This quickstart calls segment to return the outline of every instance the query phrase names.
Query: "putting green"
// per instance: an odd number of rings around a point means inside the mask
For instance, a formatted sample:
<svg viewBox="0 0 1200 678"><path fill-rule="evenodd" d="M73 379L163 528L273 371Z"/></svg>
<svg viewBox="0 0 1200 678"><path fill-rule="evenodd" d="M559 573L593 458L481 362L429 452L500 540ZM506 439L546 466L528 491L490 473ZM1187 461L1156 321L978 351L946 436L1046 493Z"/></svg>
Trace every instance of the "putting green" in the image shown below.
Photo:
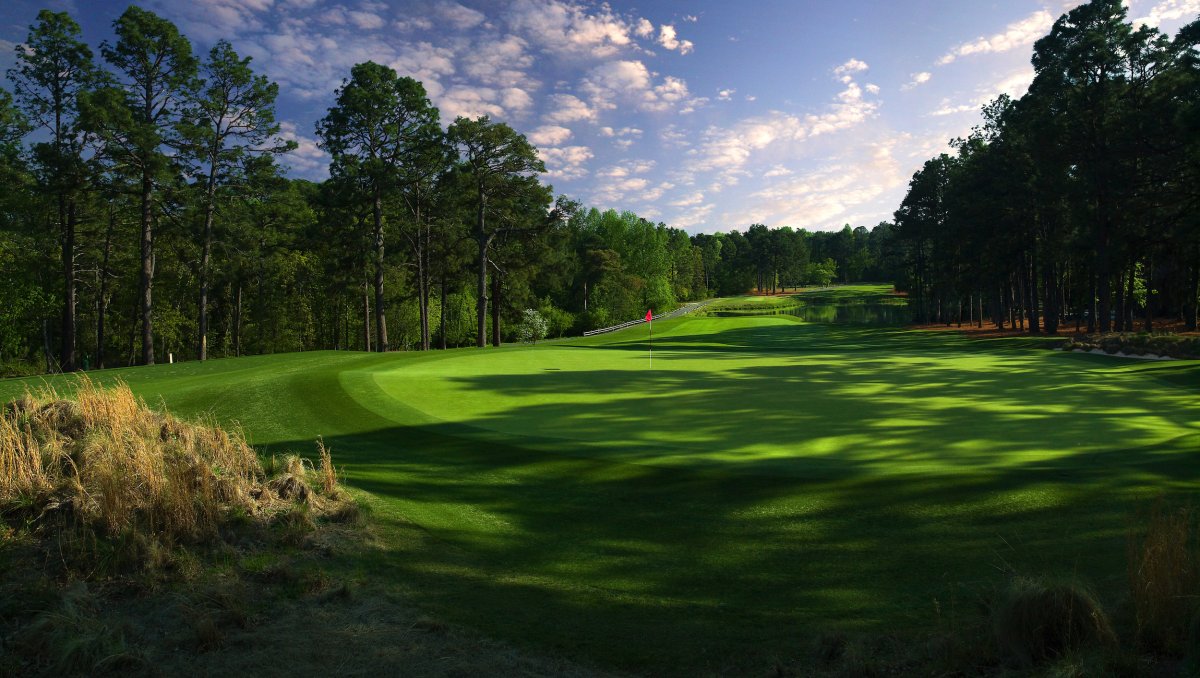
<svg viewBox="0 0 1200 678"><path fill-rule="evenodd" d="M1110 601L1123 595L1127 527L1132 513L1163 492L1190 495L1200 486L1200 362L1150 362L1050 351L1033 339L969 340L949 334L800 322L789 316L684 318L655 323L653 369L648 362L645 325L609 335L527 347L384 355L326 352L264 356L93 373L98 380L123 379L153 405L162 402L176 413L237 423L266 451L308 451L320 434L372 509L380 546L338 576L368 576L393 582L397 593L443 618L507 640L615 667L665 674L764 673L776 658L803 657L822 631L917 632L944 624L1012 572L1076 576L1091 582ZM0 380L0 400L20 394L27 382ZM69 378L50 381L67 390Z"/></svg>
<svg viewBox="0 0 1200 678"><path fill-rule="evenodd" d="M1195 390L1146 380L1169 366L1045 351L983 350L949 337L802 324L787 316L683 319L659 332L651 359L645 326L610 344L588 347L558 346L518 352L457 354L454 358L378 371L373 378L385 394L417 410L429 421L463 425L459 433L489 439L499 434L527 446L641 464L676 465L721 464L732 470L805 475L847 465L871 473L919 473L1006 467L1034 463L1071 465L1073 452L1129 449L1160 445L1199 431Z"/></svg>

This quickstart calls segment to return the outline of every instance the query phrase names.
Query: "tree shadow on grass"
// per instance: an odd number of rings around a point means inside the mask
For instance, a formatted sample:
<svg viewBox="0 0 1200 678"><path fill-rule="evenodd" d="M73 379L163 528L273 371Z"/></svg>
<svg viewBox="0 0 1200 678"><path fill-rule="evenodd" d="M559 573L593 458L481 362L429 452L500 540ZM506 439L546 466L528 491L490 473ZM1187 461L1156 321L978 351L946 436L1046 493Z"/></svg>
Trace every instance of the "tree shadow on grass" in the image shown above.
<svg viewBox="0 0 1200 678"><path fill-rule="evenodd" d="M327 439L349 468L349 483L394 504L397 516L382 516L386 529L407 535L370 565L442 616L515 641L586 656L601 664L660 673L694 674L699 671L759 671L770 655L799 656L812 634L827 630L890 632L931 626L934 600L983 595L1009 571L1080 574L1104 587L1120 580L1126 519L1132 503L1154 487L1195 486L1200 470L1178 459L1183 449L1080 453L1076 472L1019 465L993 472L880 476L847 459L838 472L815 477L726 473L719 469L671 469L576 458L446 436L432 430L395 429ZM1142 454L1142 463L1127 465L1132 454Z"/></svg>
<svg viewBox="0 0 1200 678"><path fill-rule="evenodd" d="M1200 479L1200 433L1182 405L1195 405L1194 391L1135 392L1140 374L1121 363L1067 359L1073 369L1044 374L1061 355L1018 355L980 364L909 355L902 362L853 331L846 336L878 347L822 362L803 355L771 365L740 366L720 374L591 370L461 377L458 386L515 404L455 423L383 427L327 437L352 485L369 491L389 508L377 515L394 542L369 564L437 614L507 639L589 658L603 665L666 674L760 672L776 657L803 656L813 634L830 630L904 633L934 625L934 606L965 608L1012 572L1081 575L1108 593L1122 587L1127 520L1135 505L1160 491L1193 491ZM729 345L773 354L775 334L718 335ZM1134 415L1163 418L1168 431L1149 444ZM566 398L599 393L617 396L582 406ZM679 353L708 355L713 349L685 340ZM541 437L497 436L504 430L541 432ZM529 395L565 400L516 405ZM655 430L678 433L684 443L649 434ZM826 340L837 344L846 330L826 330ZM761 447L784 448L782 457L762 453ZM1074 372L1076 383L1058 383Z"/></svg>

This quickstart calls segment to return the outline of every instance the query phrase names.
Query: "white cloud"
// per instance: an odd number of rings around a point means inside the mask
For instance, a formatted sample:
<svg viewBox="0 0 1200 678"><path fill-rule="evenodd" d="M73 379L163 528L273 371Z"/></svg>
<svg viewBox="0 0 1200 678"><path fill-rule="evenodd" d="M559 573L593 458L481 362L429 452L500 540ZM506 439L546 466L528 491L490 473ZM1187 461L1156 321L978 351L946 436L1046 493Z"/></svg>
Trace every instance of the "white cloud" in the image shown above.
<svg viewBox="0 0 1200 678"><path fill-rule="evenodd" d="M283 120L280 124L280 137L285 140L297 142L297 148L282 158L282 163L291 167L300 173L314 179L324 178L328 171L329 156L318 147L316 139L299 134L295 123Z"/></svg>
<svg viewBox="0 0 1200 678"><path fill-rule="evenodd" d="M547 166L547 176L553 179L575 180L588 175L588 171L584 166L593 156L591 149L585 146L569 146L558 148L542 148L537 151Z"/></svg>
<svg viewBox="0 0 1200 678"><path fill-rule="evenodd" d="M660 33L658 39L658 44L669 50L678 50L682 56L692 52L694 46L691 41L678 39L676 29L671 25L660 25Z"/></svg>
<svg viewBox="0 0 1200 678"><path fill-rule="evenodd" d="M650 186L650 181L642 177L619 177L597 181L591 195L591 201L602 208L613 207L628 209L631 200L647 200L647 192ZM662 193L660 190L653 199L660 197Z"/></svg>
<svg viewBox="0 0 1200 678"><path fill-rule="evenodd" d="M399 32L424 31L429 30L433 28L433 23L428 17L409 17L402 20L397 20L392 24Z"/></svg>
<svg viewBox="0 0 1200 678"><path fill-rule="evenodd" d="M910 90L926 83L930 81L932 77L932 73L928 72L919 72L911 75L911 78L909 82L901 87L902 90Z"/></svg>
<svg viewBox="0 0 1200 678"><path fill-rule="evenodd" d="M723 89L718 91L718 100L723 101L729 101L732 99L732 95L736 93L736 89L731 88L727 89Z"/></svg>
<svg viewBox="0 0 1200 678"><path fill-rule="evenodd" d="M827 113L800 116L772 110L768 115L747 118L728 128L711 127L705 132L703 145L692 153L688 168L696 171L719 170L727 172L740 169L755 153L771 147L791 144L856 126L874 115L879 107L877 102L864 99L863 90L852 80L837 96L837 101L831 104ZM852 70L860 71L866 69L864 64Z"/></svg>
<svg viewBox="0 0 1200 678"><path fill-rule="evenodd" d="M947 65L961 57L977 54L1004 52L1031 44L1048 33L1053 26L1054 16L1046 10L1039 10L1025 19L1008 25L1004 31L987 37L980 37L973 41L960 44L952 49L937 61L938 65Z"/></svg>
<svg viewBox="0 0 1200 678"><path fill-rule="evenodd" d="M700 205L675 215L672 221L671 225L678 228L696 228L706 223L716 206L713 204Z"/></svg>
<svg viewBox="0 0 1200 678"><path fill-rule="evenodd" d="M904 171L892 155L901 138L896 138L859 147L836 159L829 165L775 183L751 194L755 205L747 216L755 222L777 224L817 230L857 220L862 216L854 213L873 201L887 196L890 192L901 189L907 181Z"/></svg>
<svg viewBox="0 0 1200 678"><path fill-rule="evenodd" d="M453 1L443 1L436 6L435 13L440 19L459 30L470 29L484 22L486 18L482 13Z"/></svg>
<svg viewBox="0 0 1200 678"><path fill-rule="evenodd" d="M644 18L640 18L638 21L634 30L635 34L639 37L645 39L651 38L654 33L654 26L650 21Z"/></svg>
<svg viewBox="0 0 1200 678"><path fill-rule="evenodd" d="M636 29L630 21L616 14L606 5L602 5L591 14L586 7L558 0L515 0L505 15L509 26L532 44L536 44L549 52L603 58L610 57L633 45L631 34Z"/></svg>
<svg viewBox="0 0 1200 678"><path fill-rule="evenodd" d="M372 30L380 28L385 25L385 20L377 14L370 12L352 10L347 13L347 17L350 23L357 28L363 30Z"/></svg>
<svg viewBox="0 0 1200 678"><path fill-rule="evenodd" d="M698 17L695 15L684 15L683 20L689 23L695 23L698 21Z"/></svg>
<svg viewBox="0 0 1200 678"><path fill-rule="evenodd" d="M616 110L618 102L627 102L644 111L662 112L675 108L681 113L689 113L704 100L691 97L686 82L673 76L667 76L656 85L653 75L641 61L620 60L605 62L591 69L580 85L579 90L586 94L594 108L604 110Z"/></svg>
<svg viewBox="0 0 1200 678"><path fill-rule="evenodd" d="M572 131L566 127L551 125L544 125L535 129L526 135L529 141L537 146L557 146L562 144L569 140L573 135Z"/></svg>
<svg viewBox="0 0 1200 678"><path fill-rule="evenodd" d="M498 87L514 87L519 86L524 89L535 89L539 83L527 73L534 61L533 56L527 52L527 44L522 38L510 35L482 41L464 52L459 61L459 66L462 73L477 80L482 84Z"/></svg>
<svg viewBox="0 0 1200 678"><path fill-rule="evenodd" d="M855 58L852 58L834 69L835 75L842 76L846 76L866 70L869 68L868 64Z"/></svg>
<svg viewBox="0 0 1200 678"><path fill-rule="evenodd" d="M1151 8L1145 16L1134 20L1135 24L1147 25L1156 27L1165 22L1188 18L1194 18L1200 14L1200 0L1164 0Z"/></svg>
<svg viewBox="0 0 1200 678"><path fill-rule="evenodd" d="M792 175L794 173L789 169L780 164L776 164L769 170L762 175L763 178L773 178Z"/></svg>
<svg viewBox="0 0 1200 678"><path fill-rule="evenodd" d="M622 178L646 173L650 171L656 166L656 162L652 160L633 160L627 162L612 166L598 172L597 177L608 178Z"/></svg>
<svg viewBox="0 0 1200 678"><path fill-rule="evenodd" d="M930 116L939 117L977 111L1002 94L1007 94L1015 99L1022 97L1035 77L1032 68L1023 68L996 81L985 85L976 89L975 96L968 102L956 105L948 99L943 99L938 108L930 112Z"/></svg>
<svg viewBox="0 0 1200 678"><path fill-rule="evenodd" d="M697 191L682 196L668 203L671 207L690 207L698 205L704 202L705 196L703 192Z"/></svg>
<svg viewBox="0 0 1200 678"><path fill-rule="evenodd" d="M265 23L263 16L272 8L273 0L205 0L198 2L172 3L168 4L163 0L150 3L160 9L170 12L171 18L185 28L188 35L209 42L243 31L264 29Z"/></svg>
<svg viewBox="0 0 1200 678"><path fill-rule="evenodd" d="M504 97L504 93L490 88L476 88L466 85L456 85L445 91L443 95L438 97L436 101L438 108L442 109L442 118L449 122L461 115L465 118L477 118L481 115L486 115L492 118L505 118L505 109L500 98Z"/></svg>
<svg viewBox="0 0 1200 678"><path fill-rule="evenodd" d="M548 111L542 116L545 121L551 123L566 123L584 120L594 121L596 117L596 111L578 98L569 94L556 94L549 97L550 106Z"/></svg>

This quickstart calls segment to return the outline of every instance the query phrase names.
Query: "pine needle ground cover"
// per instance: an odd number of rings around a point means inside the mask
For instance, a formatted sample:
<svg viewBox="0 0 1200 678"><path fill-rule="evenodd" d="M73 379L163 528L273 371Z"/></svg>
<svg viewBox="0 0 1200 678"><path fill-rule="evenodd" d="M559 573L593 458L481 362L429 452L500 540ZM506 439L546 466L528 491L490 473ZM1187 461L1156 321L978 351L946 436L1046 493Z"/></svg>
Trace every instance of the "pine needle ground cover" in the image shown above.
<svg viewBox="0 0 1200 678"><path fill-rule="evenodd" d="M1130 517L1155 496L1188 497L1200 482L1200 361L1149 362L1048 350L1039 339L970 340L951 334L804 322L788 315L685 318L655 323L653 368L648 364L646 326L596 338L525 347L416 354L306 353L226 360L97 373L95 380L122 379L150 404L161 400L175 413L238 423L261 451L305 448L319 435L336 451L348 485L364 491L384 545L356 565L434 615L512 643L577 657L600 666L663 673L754 671L811 656L829 634L908 634L935 630L980 605L980 597L1022 574L1085 579L1110 605L1123 605ZM0 399L18 398L28 382L3 381Z"/></svg>

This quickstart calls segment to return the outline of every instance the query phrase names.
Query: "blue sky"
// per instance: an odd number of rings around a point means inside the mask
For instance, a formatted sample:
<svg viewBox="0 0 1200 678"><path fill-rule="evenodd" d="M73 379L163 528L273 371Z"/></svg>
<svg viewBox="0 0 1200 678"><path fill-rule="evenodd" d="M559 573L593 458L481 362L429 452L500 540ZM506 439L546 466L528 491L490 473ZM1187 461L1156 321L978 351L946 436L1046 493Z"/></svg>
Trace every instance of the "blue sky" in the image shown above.
<svg viewBox="0 0 1200 678"><path fill-rule="evenodd" d="M890 220L915 169L979 122L979 106L1002 92L1021 96L1032 79L1031 46L1075 0L1020 0L802 1L798 0L594 2L562 0L148 0L142 5L175 22L201 53L223 37L282 87L278 116L300 149L287 160L295 177L324 178L328 159L315 144L314 124L332 103L334 90L356 62L375 60L424 82L446 125L457 115L490 115L527 134L540 150L555 190L600 208L630 209L645 217L696 233L742 228L752 223L824 230ZM13 51L42 7L68 10L83 26L86 39L96 48L127 3L83 0L7 0L0 10L0 67L11 67ZM1129 0L1130 17L1171 33L1200 14L1200 0Z"/></svg>

